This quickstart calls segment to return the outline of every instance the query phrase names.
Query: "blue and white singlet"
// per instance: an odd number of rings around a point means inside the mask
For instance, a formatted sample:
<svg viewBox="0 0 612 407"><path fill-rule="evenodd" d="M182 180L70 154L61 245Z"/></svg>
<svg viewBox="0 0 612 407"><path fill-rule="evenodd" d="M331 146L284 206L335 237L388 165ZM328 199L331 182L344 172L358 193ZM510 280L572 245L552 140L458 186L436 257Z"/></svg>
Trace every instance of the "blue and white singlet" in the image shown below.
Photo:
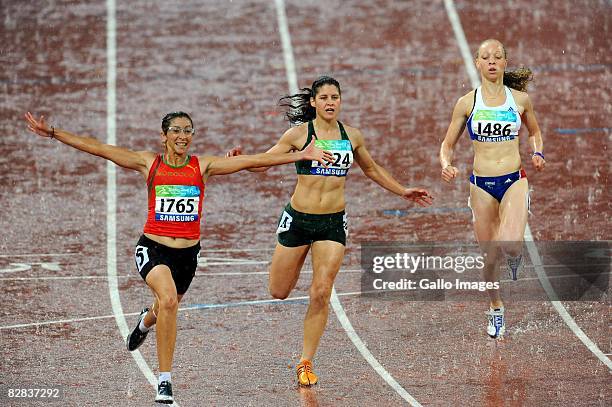
<svg viewBox="0 0 612 407"><path fill-rule="evenodd" d="M518 135L521 125L521 119L518 108L511 91L508 87L504 86L506 98L504 103L500 106L492 107L486 106L482 97L482 87L478 87L475 91L473 109L467 121L467 129L472 140L479 142L500 142L514 140Z"/></svg>

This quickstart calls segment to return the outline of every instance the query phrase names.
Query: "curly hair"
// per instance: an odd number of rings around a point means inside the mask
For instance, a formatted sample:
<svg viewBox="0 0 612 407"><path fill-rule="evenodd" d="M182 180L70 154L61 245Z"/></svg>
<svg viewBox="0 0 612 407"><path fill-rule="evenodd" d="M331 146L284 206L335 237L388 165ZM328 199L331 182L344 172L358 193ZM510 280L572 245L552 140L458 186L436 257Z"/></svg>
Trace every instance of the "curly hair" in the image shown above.
<svg viewBox="0 0 612 407"><path fill-rule="evenodd" d="M508 87L521 91L527 91L527 86L529 81L533 80L533 76L532 72L529 68L521 67L511 71L504 71L503 84Z"/></svg>

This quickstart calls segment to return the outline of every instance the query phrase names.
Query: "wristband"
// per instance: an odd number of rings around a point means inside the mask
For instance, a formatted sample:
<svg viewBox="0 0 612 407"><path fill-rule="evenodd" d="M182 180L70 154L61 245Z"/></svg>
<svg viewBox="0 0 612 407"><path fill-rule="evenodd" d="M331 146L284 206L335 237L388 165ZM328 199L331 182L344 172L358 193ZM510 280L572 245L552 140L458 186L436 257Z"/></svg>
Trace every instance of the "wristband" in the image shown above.
<svg viewBox="0 0 612 407"><path fill-rule="evenodd" d="M540 152L534 152L532 156L532 157L534 156L538 156L542 158L543 159L545 159L544 154Z"/></svg>

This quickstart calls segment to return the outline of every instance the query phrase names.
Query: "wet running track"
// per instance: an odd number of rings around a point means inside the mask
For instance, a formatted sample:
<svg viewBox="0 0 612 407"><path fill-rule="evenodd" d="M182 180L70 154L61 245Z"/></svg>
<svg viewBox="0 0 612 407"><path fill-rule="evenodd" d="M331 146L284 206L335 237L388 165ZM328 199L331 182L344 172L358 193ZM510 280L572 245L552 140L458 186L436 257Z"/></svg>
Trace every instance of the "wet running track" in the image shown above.
<svg viewBox="0 0 612 407"><path fill-rule="evenodd" d="M437 156L455 101L473 87L460 49L463 39L452 26L454 12L471 54L484 38L499 38L507 47L510 67L526 65L536 73L529 90L544 137L547 167L543 174L532 171L526 133L522 134L521 151L532 190L531 232L535 241L609 240L611 235L608 186L611 105L610 4L604 1L556 2L519 0L511 3L456 1L203 1L159 2L139 1L0 1L4 13L1 24L0 121L5 133L0 142L1 196L0 237L0 344L4 350L0 365L0 387L63 386L63 406L153 405L156 360L154 331L133 358L125 349L123 336L152 297L135 270L131 254L145 222L146 192L140 176L26 131L23 113L45 114L53 125L137 150L157 150L161 117L169 111L184 110L192 115L197 131L191 151L219 156L238 143L248 152L263 152L277 141L287 125L275 103L294 86L306 87L320 74L331 74L343 85L342 121L361 129L372 157L405 184L426 186L436 198L434 207L422 211L381 189L354 167L347 181L347 208L350 224L348 252L335 286L337 294L315 362L321 383L311 389L297 389L293 370L301 349L302 322L311 273L309 260L290 301L269 302L266 270L275 242L275 223L295 184L295 169L289 165L260 174L243 173L211 179L207 186L200 269L181 307L172 384L180 406L400 406L610 406L610 371L609 294L600 301L550 302L539 284L535 267L527 267L525 277L539 300L506 302L508 331L505 341L491 341L484 332L486 300L420 301L360 296L360 243L369 241L474 242L470 213L466 206L472 150L465 134L455 150L462 179L450 186L441 183ZM7 400L3 393L0 400L9 405L48 405L35 400Z"/></svg>

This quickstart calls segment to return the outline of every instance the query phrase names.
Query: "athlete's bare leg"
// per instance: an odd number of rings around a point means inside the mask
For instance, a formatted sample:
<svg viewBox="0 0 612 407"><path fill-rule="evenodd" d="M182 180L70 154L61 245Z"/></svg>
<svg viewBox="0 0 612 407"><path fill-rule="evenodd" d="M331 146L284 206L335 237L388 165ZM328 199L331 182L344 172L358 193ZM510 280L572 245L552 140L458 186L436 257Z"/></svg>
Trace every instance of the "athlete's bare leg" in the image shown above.
<svg viewBox="0 0 612 407"><path fill-rule="evenodd" d="M332 241L318 241L313 243L312 248L313 278L309 292L310 300L304 323L304 339L301 360L312 360L316 352L327 322L329 311L329 302L335 278L341 266L344 256L345 246L340 243Z"/></svg>
<svg viewBox="0 0 612 407"><path fill-rule="evenodd" d="M176 323L178 307L178 297L175 284L172 278L170 270L166 265L158 265L153 268L146 277L146 282L154 292L158 309L157 314L156 328L157 350L160 372L170 372L172 367L176 338Z"/></svg>
<svg viewBox="0 0 612 407"><path fill-rule="evenodd" d="M506 192L500 204L499 214L500 218L500 223L497 240L503 243L503 249L505 253L510 256L515 257L521 254L525 230L528 216L528 204L527 200L528 194L528 183L526 178L522 178L511 185L511 186Z"/></svg>
<svg viewBox="0 0 612 407"><path fill-rule="evenodd" d="M499 282L499 272L497 265L499 255L499 248L496 243L496 239L498 235L500 221L499 214L499 204L497 200L487 192L480 188L470 183L470 204L474 218L474 232L481 248L486 255L483 273L484 281L491 282ZM503 306L503 303L499 289L488 290L491 308L499 308Z"/></svg>
<svg viewBox="0 0 612 407"><path fill-rule="evenodd" d="M299 279L300 272L311 245L307 245L296 247L285 247L277 243L270 267L269 276L269 291L272 297L278 299L283 299L287 298Z"/></svg>

